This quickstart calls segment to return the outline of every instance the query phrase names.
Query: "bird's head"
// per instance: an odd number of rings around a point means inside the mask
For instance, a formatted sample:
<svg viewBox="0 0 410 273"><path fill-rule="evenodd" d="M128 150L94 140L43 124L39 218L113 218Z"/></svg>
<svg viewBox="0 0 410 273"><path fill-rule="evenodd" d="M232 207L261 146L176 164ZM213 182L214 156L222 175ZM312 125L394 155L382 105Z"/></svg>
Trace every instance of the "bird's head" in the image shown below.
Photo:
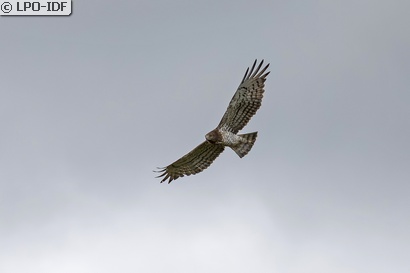
<svg viewBox="0 0 410 273"><path fill-rule="evenodd" d="M218 142L221 142L222 140L222 138L220 134L216 128L215 130L214 130L210 132L205 135L206 140L211 143L214 144Z"/></svg>

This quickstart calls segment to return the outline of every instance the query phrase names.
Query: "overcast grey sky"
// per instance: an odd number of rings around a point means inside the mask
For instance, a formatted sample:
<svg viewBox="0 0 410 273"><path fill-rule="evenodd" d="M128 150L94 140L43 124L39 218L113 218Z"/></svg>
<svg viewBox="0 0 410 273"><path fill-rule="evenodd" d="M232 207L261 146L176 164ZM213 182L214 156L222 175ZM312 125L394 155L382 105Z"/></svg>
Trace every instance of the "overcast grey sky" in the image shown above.
<svg viewBox="0 0 410 273"><path fill-rule="evenodd" d="M179 1L73 1L74 12L68 17L0 17L0 38L0 272L60 273L159 272L250 272L313 273L410 272L410 143L410 1ZM260 131L251 153L242 159L228 149L204 173L179 179L169 184L160 184L152 170L168 165L204 140L204 135L218 124L246 69L257 58L271 63L262 107L243 132Z"/></svg>

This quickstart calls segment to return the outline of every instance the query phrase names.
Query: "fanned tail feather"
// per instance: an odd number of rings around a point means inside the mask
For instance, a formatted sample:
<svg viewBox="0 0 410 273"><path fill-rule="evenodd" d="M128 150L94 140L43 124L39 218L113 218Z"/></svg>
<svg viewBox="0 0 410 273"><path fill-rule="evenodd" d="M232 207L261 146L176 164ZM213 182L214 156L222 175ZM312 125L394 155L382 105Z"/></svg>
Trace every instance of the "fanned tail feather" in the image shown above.
<svg viewBox="0 0 410 273"><path fill-rule="evenodd" d="M242 143L239 145L232 147L231 147L236 153L240 158L244 157L245 155L249 153L249 152L252 148L256 140L257 136L257 132L251 132L253 133L244 134L240 134L237 136L239 136L246 140L246 142Z"/></svg>

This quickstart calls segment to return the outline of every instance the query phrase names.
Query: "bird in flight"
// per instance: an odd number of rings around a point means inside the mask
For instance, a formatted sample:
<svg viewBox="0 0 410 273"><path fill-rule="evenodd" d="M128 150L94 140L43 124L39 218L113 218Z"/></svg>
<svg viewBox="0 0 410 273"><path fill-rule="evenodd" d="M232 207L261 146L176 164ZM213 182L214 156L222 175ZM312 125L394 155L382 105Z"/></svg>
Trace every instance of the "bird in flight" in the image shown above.
<svg viewBox="0 0 410 273"><path fill-rule="evenodd" d="M264 91L264 83L270 72L265 72L269 66L269 63L261 70L263 59L255 70L257 60L255 60L251 69L247 69L243 78L238 88L230 102L226 111L217 127L213 130L205 135L206 140L187 154L166 167L160 168L157 172L162 173L156 178L162 178L161 183L168 180L168 183L180 177L192 175L199 173L209 167L212 163L224 150L226 146L231 148L240 158L244 157L251 149L257 137L257 132L242 134L236 134L245 126L260 107Z"/></svg>

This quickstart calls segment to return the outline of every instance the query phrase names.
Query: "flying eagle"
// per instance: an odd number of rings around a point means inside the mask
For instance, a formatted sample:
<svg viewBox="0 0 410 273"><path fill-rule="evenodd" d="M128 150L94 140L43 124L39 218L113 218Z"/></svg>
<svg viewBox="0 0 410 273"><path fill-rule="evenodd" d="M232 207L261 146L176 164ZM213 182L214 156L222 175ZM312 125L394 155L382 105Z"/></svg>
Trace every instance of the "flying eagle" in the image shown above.
<svg viewBox="0 0 410 273"><path fill-rule="evenodd" d="M211 165L214 160L224 151L225 146L230 147L241 158L245 156L251 149L257 137L257 132L245 134L237 134L249 121L260 107L264 91L264 83L269 72L264 73L270 64L266 65L261 71L263 60L254 71L257 61L256 59L251 69L248 67L242 80L218 126L213 130L205 135L206 140L187 154L173 163L159 170L162 174L156 177L163 177L161 183L168 179L168 183L180 177L187 175L196 174L202 171Z"/></svg>

